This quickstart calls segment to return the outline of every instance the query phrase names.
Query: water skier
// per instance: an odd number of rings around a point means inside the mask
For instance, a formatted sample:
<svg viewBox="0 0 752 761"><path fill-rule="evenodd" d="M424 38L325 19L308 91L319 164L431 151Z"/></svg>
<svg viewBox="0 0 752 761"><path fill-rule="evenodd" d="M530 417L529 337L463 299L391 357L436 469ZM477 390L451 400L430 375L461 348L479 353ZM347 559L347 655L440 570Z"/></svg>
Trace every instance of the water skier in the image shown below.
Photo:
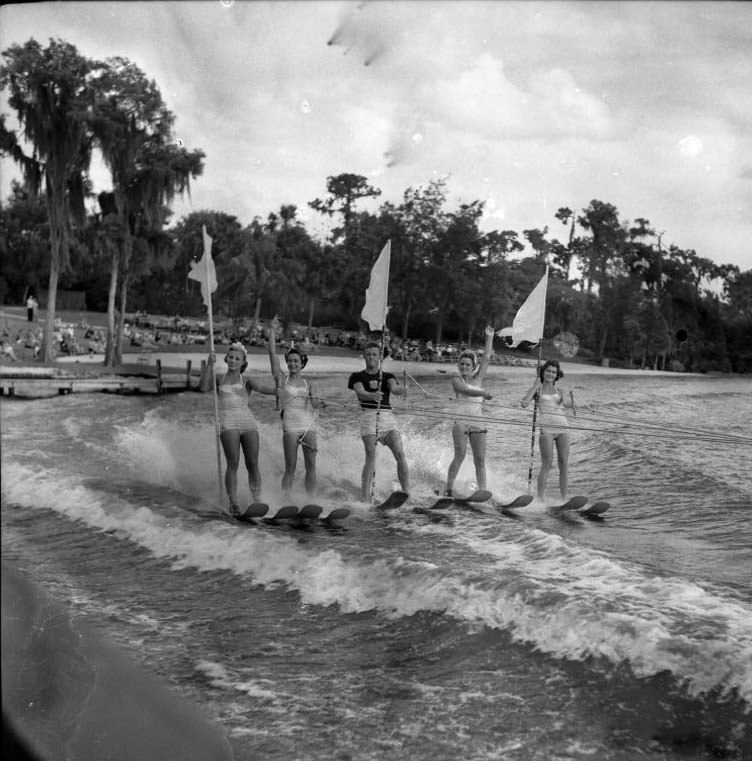
<svg viewBox="0 0 752 761"><path fill-rule="evenodd" d="M468 350L461 351L458 360L458 375L452 379L452 386L458 401L456 415L452 428L454 456L448 470L445 492L445 496L452 496L455 480L466 454L469 439L475 467L477 486L479 490L486 490L486 472L485 461L487 428L483 426L482 415L483 401L492 399L492 395L482 387L484 383L492 352L494 329L488 325L485 331L486 341L483 355L479 363L475 352Z"/></svg>
<svg viewBox="0 0 752 761"><path fill-rule="evenodd" d="M539 370L536 380L521 401L521 406L525 409L533 398L537 399L540 416L540 427L539 444L541 455L541 466L537 479L537 494L540 499L544 500L549 472L552 466L554 445L556 447L559 476L559 490L563 501L567 500L569 443L568 424L564 409L573 407L573 401L566 403L561 392L556 386L556 382L564 377L558 361L548 359Z"/></svg>
<svg viewBox="0 0 752 761"><path fill-rule="evenodd" d="M229 512L234 515L241 513L237 501L237 478L241 448L247 470L249 486L254 503L260 500L261 486L261 477L258 466L259 442L258 424L250 406L251 391L273 396L276 391L275 386L242 376L248 365L246 349L241 342L233 342L226 353L227 372L215 376L219 412L220 438L226 461L225 485L230 503ZM205 393L211 389L211 368L215 363L215 353L210 353L201 375L199 387Z"/></svg>
<svg viewBox="0 0 752 761"><path fill-rule="evenodd" d="M409 492L409 471L403 448L401 436L390 403L390 394L405 395L405 388L397 380L393 374L379 369L381 347L376 342L367 342L364 349L365 370L350 374L347 387L355 392L360 404L360 430L365 452L365 462L361 477L361 488L363 500L370 501L370 494L376 459L376 450L377 440L389 447L396 461L398 478L404 492Z"/></svg>
<svg viewBox="0 0 752 761"><path fill-rule="evenodd" d="M293 484L297 464L298 446L302 447L305 467L305 489L309 495L314 493L317 485L316 464L317 443L316 420L317 411L326 405L325 401L319 396L314 385L301 376L308 360L307 355L296 348L289 349L285 355L287 374L283 373L276 352L276 344L275 331L279 323L275 317L269 330L268 351L282 418L285 468L282 480L282 491L288 495Z"/></svg>

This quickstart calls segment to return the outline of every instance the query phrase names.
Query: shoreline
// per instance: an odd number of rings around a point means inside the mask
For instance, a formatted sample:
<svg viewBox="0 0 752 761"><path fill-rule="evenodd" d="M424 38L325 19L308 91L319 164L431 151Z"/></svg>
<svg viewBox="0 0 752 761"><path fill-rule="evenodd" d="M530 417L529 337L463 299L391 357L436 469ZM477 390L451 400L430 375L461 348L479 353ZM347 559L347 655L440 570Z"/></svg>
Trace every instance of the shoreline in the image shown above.
<svg viewBox="0 0 752 761"><path fill-rule="evenodd" d="M187 362L191 361L191 375L198 375L209 351L147 351L123 353L123 364L113 369L104 368L102 354L62 357L50 364L5 361L0 364L0 379L64 378L81 377L86 379L157 375L157 361L161 362L163 370L167 372L185 372ZM631 376L651 377L662 376L675 378L686 377L710 377L715 374L681 373L659 370L617 368L586 364L563 359L559 362L567 375ZM343 374L358 371L364 367L361 353L353 351L347 355L311 352L305 373L315 375L336 373ZM383 363L383 369L398 376L404 371L413 376L451 375L456 369L455 363L387 359ZM534 371L536 359L515 359L513 364L494 362L488 368L488 376L510 375L529 375ZM269 361L266 352L249 352L247 372L266 374L270 372ZM223 370L222 351L217 351L217 368Z"/></svg>
<svg viewBox="0 0 752 761"><path fill-rule="evenodd" d="M191 362L190 376L197 378L208 351L207 344L191 344L187 346L135 347L123 353L123 363L111 369L104 368L104 354L61 356L50 363L39 363L30 358L28 349L18 349L19 355L15 361L3 356L0 362L0 380L7 382L32 383L38 380L84 379L89 381L127 379L137 377L158 378L158 360L164 373L187 375L187 361ZM308 374L314 375L351 373L363 369L362 353L345 347L316 345L309 355ZM645 377L711 377L717 374L679 373L664 370L606 367L582 360L567 359L554 350L545 353L544 359L559 359L566 376L588 375L619 376L639 375ZM399 377L404 372L413 377L428 377L439 374L450 375L456 370L455 362L400 360L387 358L383 368ZM495 355L488 369L488 376L531 376L537 361L537 355L526 356L509 352L503 352ZM42 325L46 310L39 310L37 318L32 324L27 321L25 307L3 305L0 309L0 317L12 331ZM267 354L263 347L248 347L248 372L266 374L270 372ZM84 316L92 326L102 326L107 315L93 312L62 312L58 313L61 319L77 322ZM216 347L218 369L222 370L224 344Z"/></svg>

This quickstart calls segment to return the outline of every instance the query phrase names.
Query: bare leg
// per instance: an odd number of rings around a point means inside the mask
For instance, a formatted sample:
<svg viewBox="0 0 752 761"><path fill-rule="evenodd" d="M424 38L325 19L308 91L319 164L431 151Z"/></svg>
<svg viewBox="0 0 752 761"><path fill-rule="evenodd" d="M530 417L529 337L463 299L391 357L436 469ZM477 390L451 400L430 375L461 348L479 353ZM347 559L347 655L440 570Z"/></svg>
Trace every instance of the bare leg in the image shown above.
<svg viewBox="0 0 752 761"><path fill-rule="evenodd" d="M302 449L304 458L305 470L305 486L307 494L314 494L316 490L317 480L316 467L317 437L315 431L310 430L305 432L301 440Z"/></svg>
<svg viewBox="0 0 752 761"><path fill-rule="evenodd" d="M397 474L403 491L409 492L409 469L403 449L400 432L392 429L385 438L385 443L391 450L397 463Z"/></svg>
<svg viewBox="0 0 752 761"><path fill-rule="evenodd" d="M448 494L452 492L455 480L466 454L467 448L467 438L464 431L464 426L456 421L452 428L452 433L454 449L454 456L452 461L449 465L446 484L446 491Z"/></svg>
<svg viewBox="0 0 752 761"><path fill-rule="evenodd" d="M240 447L240 432L236 430L228 430L220 432L220 440L222 444L226 460L225 483L226 489L231 505L237 505L237 474L239 465Z"/></svg>
<svg viewBox="0 0 752 761"><path fill-rule="evenodd" d="M295 432L285 432L283 435L283 447L285 464L285 468L281 484L283 492L289 492L293 484L297 464L298 442L299 433Z"/></svg>
<svg viewBox="0 0 752 761"><path fill-rule="evenodd" d="M482 431L473 432L469 435L470 443L473 455L477 482L479 490L486 490L486 468L485 464L486 442L486 433Z"/></svg>
<svg viewBox="0 0 752 761"><path fill-rule="evenodd" d="M559 488L562 499L566 502L568 490L568 468L569 438L567 433L561 433L556 438L557 457L559 473Z"/></svg>
<svg viewBox="0 0 752 761"><path fill-rule="evenodd" d="M537 482L537 494L539 498L544 500L548 476L552 464L553 454L553 441L551 436L547 434L542 434L539 438L539 444L541 455L541 468L538 475Z"/></svg>
<svg viewBox="0 0 752 761"><path fill-rule="evenodd" d="M364 501L370 501L371 495L371 489L376 457L376 437L373 433L362 436L365 453L365 463L362 471L361 484L362 494Z"/></svg>
<svg viewBox="0 0 752 761"><path fill-rule="evenodd" d="M240 442L243 451L245 463L248 473L248 481L253 501L255 502L259 497L261 490L261 478L258 466L259 444L259 436L258 431L253 430L244 432L240 436Z"/></svg>

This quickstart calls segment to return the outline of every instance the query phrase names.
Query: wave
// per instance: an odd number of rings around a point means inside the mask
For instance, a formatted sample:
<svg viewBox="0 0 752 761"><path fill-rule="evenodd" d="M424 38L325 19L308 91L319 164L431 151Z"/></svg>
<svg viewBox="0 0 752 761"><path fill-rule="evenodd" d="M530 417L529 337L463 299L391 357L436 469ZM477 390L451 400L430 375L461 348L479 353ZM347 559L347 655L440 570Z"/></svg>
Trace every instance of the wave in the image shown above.
<svg viewBox="0 0 752 761"><path fill-rule="evenodd" d="M741 600L678 578L653 578L600 552L569 544L561 537L526 527L502 536L475 523L453 530L439 526L416 524L411 531L415 542L349 546L331 541L301 544L282 533L236 527L207 521L181 508L180 494L172 504L161 494L159 505L145 506L83 485L79 479L51 472L41 475L22 465L5 463L2 488L4 511L17 506L27 512L44 506L95 531L105 531L150 551L157 558L170 561L174 570L192 568L199 572L225 570L248 577L268 589L281 587L298 592L304 604L337 607L344 613L375 611L392 619L427 612L441 613L465 624L479 624L508 633L512 639L555 657L576 661L595 658L616 666L625 663L641 678L670 671L692 696L713 691L737 696L752 703L752 610ZM424 558L405 557L414 544ZM35 488L31 495L27 483L34 480Z"/></svg>

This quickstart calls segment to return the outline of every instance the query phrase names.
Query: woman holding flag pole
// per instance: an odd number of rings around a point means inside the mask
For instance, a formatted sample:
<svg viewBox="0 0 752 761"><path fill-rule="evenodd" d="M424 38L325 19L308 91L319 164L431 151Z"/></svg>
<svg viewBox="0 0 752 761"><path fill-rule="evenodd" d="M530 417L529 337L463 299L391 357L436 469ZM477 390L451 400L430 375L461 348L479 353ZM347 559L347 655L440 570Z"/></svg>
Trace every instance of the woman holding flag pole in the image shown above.
<svg viewBox="0 0 752 761"><path fill-rule="evenodd" d="M548 265L544 275L519 309L516 314L511 328L505 328L497 332L499 336L504 338L514 348L524 340L538 345L538 355L536 369L536 377L540 372L540 368L542 357L542 347L548 277ZM530 459L528 473L528 494L531 493L536 428L538 408L538 395L533 388L532 393L524 398L520 406L527 407L532 399L534 403L531 436Z"/></svg>
<svg viewBox="0 0 752 761"><path fill-rule="evenodd" d="M216 273L211 255L212 238L207 234L206 227L202 225L203 255L200 261L192 263L188 278L200 282L203 300L208 310L210 352L207 363L202 370L199 388L205 392L211 387L213 391L219 497L220 505L222 501L222 486L220 442L224 451L227 464L224 481L229 501L229 514L238 515L241 511L237 504L237 477L241 446L243 451L249 478L249 485L254 501L258 499L261 486L261 480L258 468L259 437L255 419L249 407L249 397L252 390L271 395L275 394L275 387L244 379L242 374L247 366L247 353L242 343L234 342L226 354L227 374L216 376L213 331L213 320L211 294L217 287Z"/></svg>
<svg viewBox="0 0 752 761"><path fill-rule="evenodd" d="M379 441L389 447L395 457L399 481L405 494L409 491L409 471L402 444L401 436L391 409L390 394L406 394L406 387L400 385L395 376L382 368L384 334L386 330L387 298L391 249L391 240L387 242L372 269L369 286L366 292L366 302L360 316L369 324L370 330L383 332L379 343L370 342L364 347L365 370L349 375L348 388L354 390L360 403L361 411L360 431L365 451L365 462L361 477L361 490L364 501L373 503L375 483L376 448Z"/></svg>
<svg viewBox="0 0 752 761"><path fill-rule="evenodd" d="M540 367L535 381L521 401L521 407L526 407L534 397L541 414L539 444L541 455L541 466L537 479L537 494L539 499L544 500L546 490L548 475L553 463L553 451L556 446L559 475L559 489L562 500L567 501L569 440L567 419L564 413L565 408L574 409L574 400L571 392L569 403L565 402L562 394L555 383L564 376L557 360L548 360Z"/></svg>
<svg viewBox="0 0 752 761"><path fill-rule="evenodd" d="M547 266L544 275L518 311L513 322L513 328L502 331L505 335L511 335L513 347L524 340L538 344L538 358L536 368L536 379L521 401L521 407L526 408L532 400L534 404L532 426L530 462L528 476L528 494L531 490L537 414L540 410L540 423L539 446L541 454L541 466L537 480L537 495L542 501L545 497L548 475L553 463L553 451L556 446L559 474L559 487L562 500L567 500L569 440L566 417L564 413L564 407L574 408L574 399L570 392L570 403L566 404L561 393L555 384L563 375L557 360L547 360L541 368L543 334L548 276Z"/></svg>

